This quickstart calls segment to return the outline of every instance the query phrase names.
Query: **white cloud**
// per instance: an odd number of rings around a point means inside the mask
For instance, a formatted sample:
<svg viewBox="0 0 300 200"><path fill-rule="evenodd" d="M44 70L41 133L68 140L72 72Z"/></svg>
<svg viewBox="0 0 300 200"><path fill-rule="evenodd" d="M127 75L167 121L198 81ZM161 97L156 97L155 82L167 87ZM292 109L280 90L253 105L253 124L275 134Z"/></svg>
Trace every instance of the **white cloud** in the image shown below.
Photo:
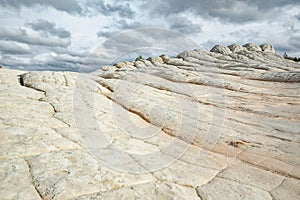
<svg viewBox="0 0 300 200"><path fill-rule="evenodd" d="M232 43L244 44L250 42L259 43L271 43L281 54L286 51L289 55L299 57L300 51L299 39L300 22L299 18L300 2L296 0L275 0L271 1L249 0L240 1L228 0L221 1L213 0L192 0L188 1L176 0L170 0L160 1L156 0L140 1L93 0L89 1L79 0L26 0L22 1L0 0L0 46L1 50L0 65L9 67L26 69L77 70L81 63L85 63L89 69L94 69L102 65L109 64L116 59L128 59L140 52L147 56L161 54L161 51L180 52L184 50L199 48L210 49L216 44L228 45ZM171 31L140 31L121 33L127 30L146 27L157 27L163 30L171 29ZM179 31L180 39L176 38L172 31ZM134 51L140 48L144 47L143 51ZM188 40L192 42L184 46Z"/></svg>
<svg viewBox="0 0 300 200"><path fill-rule="evenodd" d="M71 33L65 29L60 27L56 27L56 24L53 22L48 21L44 19L40 19L40 18L36 20L37 21L26 23L25 25L36 31L38 31L48 35L48 34L62 38L67 38L71 37Z"/></svg>
<svg viewBox="0 0 300 200"><path fill-rule="evenodd" d="M19 42L4 41L0 40L0 50L2 53L9 54L13 54L11 55L18 54L30 54L31 52L31 51L30 47L26 44L18 43Z"/></svg>
<svg viewBox="0 0 300 200"><path fill-rule="evenodd" d="M2 27L0 30L0 39L3 40L10 41L14 41L27 44L30 45L51 46L56 46L65 47L70 46L71 42L69 38L65 39L64 37L63 39L56 37L49 37L46 35L40 34L31 30L22 27L18 28L10 28Z"/></svg>

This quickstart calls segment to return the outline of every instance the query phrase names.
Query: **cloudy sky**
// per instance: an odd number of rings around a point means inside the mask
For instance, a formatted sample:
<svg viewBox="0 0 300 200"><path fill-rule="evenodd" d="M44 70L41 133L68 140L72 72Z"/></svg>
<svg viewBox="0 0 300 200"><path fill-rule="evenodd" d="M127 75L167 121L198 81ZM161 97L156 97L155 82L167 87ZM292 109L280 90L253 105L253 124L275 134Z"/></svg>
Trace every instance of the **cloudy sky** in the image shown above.
<svg viewBox="0 0 300 200"><path fill-rule="evenodd" d="M183 51L198 48L209 50L216 44L229 45L233 43L244 44L250 42L259 44L266 43L272 44L279 53L287 52L291 56L300 57L300 0L192 0L188 1L178 0L125 0L121 1L111 0L0 0L0 65L9 68L29 70L69 70L73 71L84 70L92 70L119 60L131 59L142 53L145 57L152 55L157 57L164 52L170 55L175 55Z"/></svg>

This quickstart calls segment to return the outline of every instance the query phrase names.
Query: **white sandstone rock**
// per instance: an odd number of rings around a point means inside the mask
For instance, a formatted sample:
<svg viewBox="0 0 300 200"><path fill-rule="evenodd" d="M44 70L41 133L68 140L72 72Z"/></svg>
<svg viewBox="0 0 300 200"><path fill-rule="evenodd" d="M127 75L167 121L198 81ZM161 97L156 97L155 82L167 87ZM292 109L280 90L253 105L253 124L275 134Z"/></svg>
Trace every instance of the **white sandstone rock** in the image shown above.
<svg viewBox="0 0 300 200"><path fill-rule="evenodd" d="M241 51L243 51L248 50L246 48L238 44L231 44L233 45L229 45L228 48L234 53Z"/></svg>
<svg viewBox="0 0 300 200"><path fill-rule="evenodd" d="M268 44L264 44L260 45L260 46L263 52L264 51L265 52L276 53L275 49L273 48L274 47Z"/></svg>
<svg viewBox="0 0 300 200"><path fill-rule="evenodd" d="M248 43L242 46L244 47L249 51L262 51L262 50L260 46L253 43Z"/></svg>
<svg viewBox="0 0 300 200"><path fill-rule="evenodd" d="M300 158L299 153L300 107L299 100L300 64L283 58L277 54L271 45L260 45L249 44L244 47L234 44L227 47L217 45L209 52L198 49L181 53L176 57L161 56L140 61L118 63L114 66L106 66L99 70L89 74L80 74L68 72L30 72L6 69L0 69L0 199L200 199L299 199Z"/></svg>
<svg viewBox="0 0 300 200"><path fill-rule="evenodd" d="M220 53L225 55L228 54L232 53L230 49L228 47L220 45L217 45L213 47L210 51L211 52Z"/></svg>

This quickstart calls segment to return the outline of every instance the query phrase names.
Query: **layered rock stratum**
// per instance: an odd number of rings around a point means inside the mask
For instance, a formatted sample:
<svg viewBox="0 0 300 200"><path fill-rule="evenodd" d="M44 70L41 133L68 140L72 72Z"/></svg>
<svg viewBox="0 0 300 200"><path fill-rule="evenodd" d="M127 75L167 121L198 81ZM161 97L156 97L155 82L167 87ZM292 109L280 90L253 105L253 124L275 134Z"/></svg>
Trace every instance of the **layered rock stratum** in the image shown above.
<svg viewBox="0 0 300 200"><path fill-rule="evenodd" d="M242 46L234 44L227 47L217 45L209 52L198 49L184 52L173 59L165 55L140 61L118 63L113 66L104 66L97 71L89 74L81 74L70 72L29 72L6 69L0 69L0 135L0 199L200 199L204 200L229 199L258 199L295 200L300 199L300 67L299 63L284 59L269 45L260 45L249 44Z"/></svg>

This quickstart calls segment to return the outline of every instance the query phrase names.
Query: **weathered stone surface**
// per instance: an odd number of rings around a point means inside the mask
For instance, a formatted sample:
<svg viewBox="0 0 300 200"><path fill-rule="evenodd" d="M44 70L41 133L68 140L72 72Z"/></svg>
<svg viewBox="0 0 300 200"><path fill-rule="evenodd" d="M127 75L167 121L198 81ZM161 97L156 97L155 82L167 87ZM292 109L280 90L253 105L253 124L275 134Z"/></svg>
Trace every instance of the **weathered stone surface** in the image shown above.
<svg viewBox="0 0 300 200"><path fill-rule="evenodd" d="M272 198L270 194L266 191L262 190L261 189L237 182L225 179L219 178L215 178L213 181L206 185L201 187L198 187L196 190L201 199L205 199L209 200L220 199L241 200L241 199L254 200L271 200Z"/></svg>
<svg viewBox="0 0 300 200"><path fill-rule="evenodd" d="M272 197L276 200L285 199L290 200L299 199L300 195L300 182L298 178L298 180L287 178L282 182L282 184L278 186L278 187L271 191Z"/></svg>
<svg viewBox="0 0 300 200"><path fill-rule="evenodd" d="M233 165L227 168L221 173L217 176L230 180L232 180L256 187L260 188L267 191L270 191L280 185L281 183L284 179L284 177L272 173L264 170L242 164L236 164L238 165Z"/></svg>
<svg viewBox="0 0 300 200"><path fill-rule="evenodd" d="M122 173L113 171L104 166L101 166L99 162L91 157L87 152L79 150L75 151L63 151L56 153L48 153L33 157L28 161L31 168L32 175L34 178L34 183L42 196L46 199L64 199L71 198L85 194L94 193L98 191L104 191L111 190L151 181L155 179L151 175L143 174L139 175L135 174Z"/></svg>
<svg viewBox="0 0 300 200"><path fill-rule="evenodd" d="M195 199L199 200L196 191L192 188L187 187L171 183L162 183L159 182L155 183L149 183L134 185L130 187L116 190L113 190L105 192L101 192L93 194L88 195L84 195L75 199L101 199L105 200L110 199L137 199L135 200L144 199L162 200L161 199L167 200L171 200L175 199L178 200L191 199L191 200Z"/></svg>
<svg viewBox="0 0 300 200"><path fill-rule="evenodd" d="M0 164L0 178L1 182L0 191L0 195L1 199L41 199L41 198L36 190L33 185L32 182L31 170L28 165L24 159L17 159L15 160L9 160L1 161Z"/></svg>
<svg viewBox="0 0 300 200"><path fill-rule="evenodd" d="M217 53L223 54L227 55L225 54L230 54L231 52L230 48L229 48L225 46L219 45L217 45L215 46L209 51Z"/></svg>
<svg viewBox="0 0 300 200"><path fill-rule="evenodd" d="M0 199L203 199L300 199L299 189L300 167L300 102L300 67L299 63L284 59L277 54L271 45L264 44L259 46L254 44L240 45L235 44L227 47L217 46L210 52L200 50L186 51L173 58L165 55L134 62L123 62L110 66L106 66L91 74L80 74L68 72L30 72L5 69L0 70Z"/></svg>
<svg viewBox="0 0 300 200"><path fill-rule="evenodd" d="M260 45L260 46L262 50L262 51L267 52L276 53L275 49L270 45L268 44L264 44Z"/></svg>
<svg viewBox="0 0 300 200"><path fill-rule="evenodd" d="M249 51L261 51L262 50L260 46L252 43L248 43L242 46L244 47Z"/></svg>
<svg viewBox="0 0 300 200"><path fill-rule="evenodd" d="M231 44L233 45L229 45L228 48L234 53L241 51L248 50L246 48L238 44Z"/></svg>

